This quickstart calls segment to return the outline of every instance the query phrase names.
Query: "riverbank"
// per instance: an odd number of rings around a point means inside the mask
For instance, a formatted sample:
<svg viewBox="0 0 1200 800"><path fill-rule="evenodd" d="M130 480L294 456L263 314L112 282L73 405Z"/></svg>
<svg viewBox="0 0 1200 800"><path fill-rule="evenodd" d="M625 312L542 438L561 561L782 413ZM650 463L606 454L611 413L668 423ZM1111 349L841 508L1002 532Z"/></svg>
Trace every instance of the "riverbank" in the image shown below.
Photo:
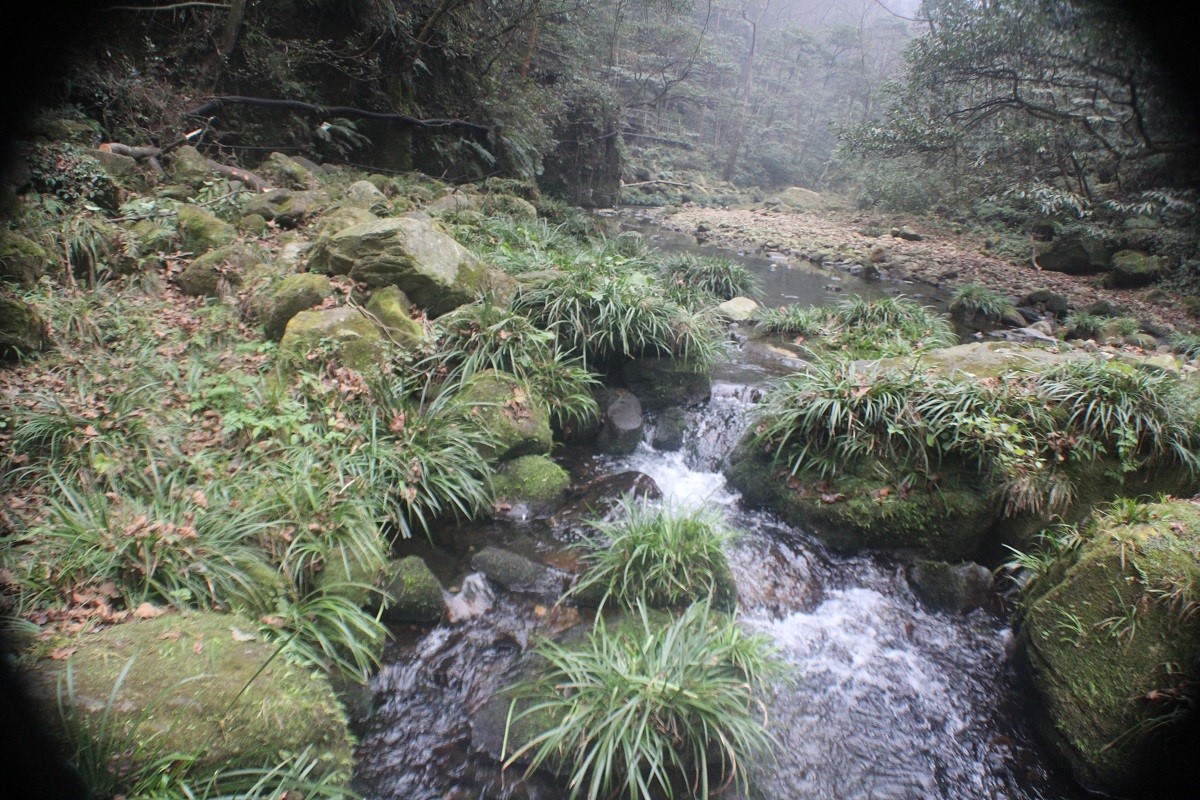
<svg viewBox="0 0 1200 800"><path fill-rule="evenodd" d="M766 207L724 209L689 205L646 212L664 227L694 235L699 241L719 246L841 265L855 271L876 272L894 280L922 282L947 291L970 282L1021 300L1037 289L1047 289L1064 297L1071 306L1081 310L1101 301L1127 309L1129 314L1155 326L1191 330L1198 323L1173 296L1154 286L1134 289L1112 289L1100 285L1100 275L1070 275L1034 267L1030 258L1020 262L989 253L988 241L980 236L952 230L945 222L908 216L832 209L803 211Z"/></svg>

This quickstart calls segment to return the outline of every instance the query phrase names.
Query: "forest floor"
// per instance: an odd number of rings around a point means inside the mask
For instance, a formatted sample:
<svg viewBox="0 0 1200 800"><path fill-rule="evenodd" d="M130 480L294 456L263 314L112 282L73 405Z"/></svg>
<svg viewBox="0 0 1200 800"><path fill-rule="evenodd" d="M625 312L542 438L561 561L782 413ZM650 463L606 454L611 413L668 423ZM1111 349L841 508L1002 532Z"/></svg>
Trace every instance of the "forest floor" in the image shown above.
<svg viewBox="0 0 1200 800"><path fill-rule="evenodd" d="M659 221L664 227L694 234L706 244L828 261L858 261L874 263L889 279L921 281L947 291L966 283L976 283L1020 301L1035 289L1046 288L1066 297L1073 307L1083 308L1102 299L1124 308L1142 321L1193 330L1198 323L1171 294L1153 286L1140 289L1113 289L1102 286L1099 275L1069 275L1035 268L1029 259L1019 261L990 254L983 235L953 231L947 223L917 217L842 210L790 211L765 208L729 209L688 206L664 210ZM908 240L888 233L896 227L917 233L921 240Z"/></svg>

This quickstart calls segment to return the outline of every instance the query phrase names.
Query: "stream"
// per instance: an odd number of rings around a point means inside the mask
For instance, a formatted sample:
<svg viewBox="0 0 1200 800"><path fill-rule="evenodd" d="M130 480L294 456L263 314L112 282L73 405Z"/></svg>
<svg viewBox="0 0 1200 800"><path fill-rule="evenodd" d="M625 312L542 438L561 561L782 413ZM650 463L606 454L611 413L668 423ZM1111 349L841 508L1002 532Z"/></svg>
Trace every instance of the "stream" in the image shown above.
<svg viewBox="0 0 1200 800"><path fill-rule="evenodd" d="M568 454L573 479L635 471L650 475L670 504L716 507L739 535L727 551L739 592L741 625L771 637L792 669L793 681L778 685L768 703L770 727L780 743L775 753L753 766L750 797L756 800L920 800L1063 800L1082 796L1036 748L1008 658L1012 636L1005 619L980 609L964 616L926 611L909 589L901 564L883 557L830 555L812 537L766 513L744 510L721 474L721 463L742 436L753 401L768 379L789 369L777 356L745 349L714 371L712 397L703 407L690 409L683 450L660 453L644 441L630 457ZM520 594L500 590L464 565L470 548L493 544L557 566L571 533L562 526L535 523L487 525L462 532L442 551L416 541L410 545L457 595L464 621L398 631L372 684L373 711L357 721L360 741L355 786L370 800L431 800L435 798L561 798L564 790L537 777L521 782L521 768L505 771L473 741L472 714L513 676L509 672L533 637L562 631L587 613L554 606L555 592ZM915 295L913 288L866 282L809 266L741 256L762 277L767 296L776 302L829 303L831 294L877 296L889 291ZM691 248L670 233L663 249Z"/></svg>

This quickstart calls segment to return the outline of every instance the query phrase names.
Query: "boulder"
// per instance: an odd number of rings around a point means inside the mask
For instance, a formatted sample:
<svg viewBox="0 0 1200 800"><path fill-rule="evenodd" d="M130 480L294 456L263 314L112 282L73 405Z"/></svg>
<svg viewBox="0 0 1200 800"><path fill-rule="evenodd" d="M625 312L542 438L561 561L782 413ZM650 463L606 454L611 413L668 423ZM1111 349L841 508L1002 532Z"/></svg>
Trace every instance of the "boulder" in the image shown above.
<svg viewBox="0 0 1200 800"><path fill-rule="evenodd" d="M1065 296L1046 288L1040 288L1029 293L1024 299L1023 304L1030 306L1043 309L1047 312L1051 313L1057 318L1063 318L1069 310L1069 302Z"/></svg>
<svg viewBox="0 0 1200 800"><path fill-rule="evenodd" d="M550 452L552 441L548 409L544 401L523 382L510 374L495 370L486 370L475 374L461 396L462 400L471 407L469 412L478 426L492 437L493 445L482 449L482 453L489 461L504 461L527 455L541 455Z"/></svg>
<svg viewBox="0 0 1200 800"><path fill-rule="evenodd" d="M1195 790L1194 774L1180 765L1192 764L1199 741L1188 689L1200 683L1200 615L1193 613L1200 579L1200 508L1187 500L1145 506L1125 521L1113 516L1098 519L1079 548L1062 556L1024 590L1017 628L1017 663L1037 696L1038 732L1069 765L1076 779L1088 788L1104 794L1190 797Z"/></svg>
<svg viewBox="0 0 1200 800"><path fill-rule="evenodd" d="M800 187L790 187L779 194L778 199L782 204L794 209L805 211L814 211L824 209L826 205L825 198L817 192Z"/></svg>
<svg viewBox="0 0 1200 800"><path fill-rule="evenodd" d="M317 185L315 179L311 171L293 159L279 152L272 152L260 166L256 173L272 182L275 186L288 189L305 190Z"/></svg>
<svg viewBox="0 0 1200 800"><path fill-rule="evenodd" d="M532 221L537 219L537 209L531 202L517 196L505 194L492 194L485 197L482 203L482 211L489 215L501 215L508 216L518 221Z"/></svg>
<svg viewBox="0 0 1200 800"><path fill-rule="evenodd" d="M294 315L287 324L280 342L280 351L301 362L310 350L326 345L332 348L334 359L352 369L363 372L378 368L386 351L384 340L379 328L358 309L346 306L322 310L302 311Z"/></svg>
<svg viewBox="0 0 1200 800"><path fill-rule="evenodd" d="M182 249L198 256L216 248L231 244L237 239L237 232L232 226L201 208L190 204L181 204L178 210L178 225Z"/></svg>
<svg viewBox="0 0 1200 800"><path fill-rule="evenodd" d="M659 414L655 422L652 444L655 449L667 452L677 451L682 449L687 426L687 415L682 409L675 407L664 410Z"/></svg>
<svg viewBox="0 0 1200 800"><path fill-rule="evenodd" d="M622 367L622 376L625 387L637 397L646 410L655 411L664 409L670 406L689 405L707 402L711 394L711 381L708 373L695 371L681 362L668 358L648 357L627 361Z"/></svg>
<svg viewBox="0 0 1200 800"><path fill-rule="evenodd" d="M481 208L476 196L452 188L447 193L427 204L424 209L429 213L448 212L478 212Z"/></svg>
<svg viewBox="0 0 1200 800"><path fill-rule="evenodd" d="M173 183L187 186L196 190L213 177L212 169L203 155L194 147L188 144L172 151L167 175Z"/></svg>
<svg viewBox="0 0 1200 800"><path fill-rule="evenodd" d="M424 338L424 329L410 314L413 306L405 294L396 286L387 286L373 292L366 306L367 312L374 316L375 320L389 337L400 344L414 344Z"/></svg>
<svg viewBox="0 0 1200 800"><path fill-rule="evenodd" d="M108 175L124 186L129 187L138 182L142 175L136 160L129 156L117 154L105 149L95 149L88 152L101 166Z"/></svg>
<svg viewBox="0 0 1200 800"><path fill-rule="evenodd" d="M44 248L36 242L12 230L0 229L0 283L16 284L24 288L31 288L46 272L50 263L49 257Z"/></svg>
<svg viewBox="0 0 1200 800"><path fill-rule="evenodd" d="M1039 243L1035 246L1037 262L1041 269L1075 275L1094 274L1108 269L1111 263L1113 249L1101 239L1081 232L1059 235L1048 242Z"/></svg>
<svg viewBox="0 0 1200 800"><path fill-rule="evenodd" d="M931 609L953 613L962 613L988 605L994 581L991 571L977 563L950 564L946 562L918 559L907 569L907 578L916 595Z"/></svg>
<svg viewBox="0 0 1200 800"><path fill-rule="evenodd" d="M622 389L614 389L606 392L600 404L602 422L597 444L600 452L616 455L626 455L634 452L643 438L644 421L641 404L636 396Z"/></svg>
<svg viewBox="0 0 1200 800"><path fill-rule="evenodd" d="M726 319L735 322L744 322L750 319L759 307L758 303L752 299L738 296L717 305L717 313Z"/></svg>
<svg viewBox="0 0 1200 800"><path fill-rule="evenodd" d="M309 747L318 761L313 775L332 774L335 783L349 783L353 745L342 710L324 675L277 656L278 643L261 636L256 621L214 612L169 613L155 619L131 621L72 638L70 663L74 687L74 723L99 734L101 729L135 739L139 746L126 753L115 754L132 760L133 766L185 760L191 773L202 775L221 769L273 767L287 757ZM67 666L61 661L38 663L32 671L33 682L54 702L54 687Z"/></svg>
<svg viewBox="0 0 1200 800"><path fill-rule="evenodd" d="M489 545L471 557L471 569L484 573L492 582L512 592L553 595L557 598L563 589L565 574L513 552Z"/></svg>
<svg viewBox="0 0 1200 800"><path fill-rule="evenodd" d="M508 507L506 516L516 516L521 518L543 516L557 509L564 499L570 482L570 477L566 470L544 455L530 455L516 458L503 465L493 477L493 485L498 507Z"/></svg>
<svg viewBox="0 0 1200 800"><path fill-rule="evenodd" d="M550 520L553 527L574 527L592 520L608 518L624 498L655 500L663 498L661 490L650 476L636 471L628 471L597 478L577 488L568 503L561 507Z"/></svg>
<svg viewBox="0 0 1200 800"><path fill-rule="evenodd" d="M403 217L364 223L347 228L332 236L324 246L317 248L310 264L310 270L333 274L349 274L352 279L371 288L395 285L433 317L473 300L485 290L488 277L486 268L467 250L431 224L415 219Z"/></svg>
<svg viewBox="0 0 1200 800"><path fill-rule="evenodd" d="M260 214L256 213L245 214L235 223L235 227L238 232L244 235L254 237L260 237L266 232L267 224L267 219Z"/></svg>
<svg viewBox="0 0 1200 800"><path fill-rule="evenodd" d="M360 180L351 184L346 190L342 202L346 206L363 209L374 214L385 214L392 210L392 204L383 192L368 180Z"/></svg>
<svg viewBox="0 0 1200 800"><path fill-rule="evenodd" d="M408 622L434 624L441 620L446 610L445 599L441 583L419 556L411 555L389 565L383 588L388 600L383 612L383 618L391 623Z"/></svg>
<svg viewBox="0 0 1200 800"><path fill-rule="evenodd" d="M255 263L260 253L257 249L243 245L233 244L211 250L196 258L175 277L175 282L182 293L193 296L220 297L224 290L235 289L243 283L243 272Z"/></svg>
<svg viewBox="0 0 1200 800"><path fill-rule="evenodd" d="M318 305L334 293L329 277L310 273L302 273L288 276L262 290L252 303L255 318L263 325L266 338L275 341L281 340L288 323L296 314Z"/></svg>
<svg viewBox="0 0 1200 800"><path fill-rule="evenodd" d="M7 359L16 356L24 356L47 349L50 345L49 326L34 306L16 297L0 295L0 358Z"/></svg>
<svg viewBox="0 0 1200 800"><path fill-rule="evenodd" d="M248 214L257 214L284 228L294 228L314 216L329 203L328 194L318 190L296 191L285 189L272 189L253 196L243 210Z"/></svg>
<svg viewBox="0 0 1200 800"><path fill-rule="evenodd" d="M1112 286L1116 288L1139 288L1155 282L1161 278L1167 269L1163 259L1136 250L1123 250L1113 255L1110 276Z"/></svg>

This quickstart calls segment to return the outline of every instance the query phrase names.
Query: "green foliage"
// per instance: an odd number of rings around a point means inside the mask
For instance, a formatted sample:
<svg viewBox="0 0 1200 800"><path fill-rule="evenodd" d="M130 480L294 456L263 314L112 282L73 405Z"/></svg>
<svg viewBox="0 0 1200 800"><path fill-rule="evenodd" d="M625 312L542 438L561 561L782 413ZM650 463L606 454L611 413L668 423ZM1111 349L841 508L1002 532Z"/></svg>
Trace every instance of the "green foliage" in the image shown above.
<svg viewBox="0 0 1200 800"><path fill-rule="evenodd" d="M949 311L965 316L978 316L990 320L999 321L1016 312L1015 306L1007 297L977 284L969 283L956 288L949 306Z"/></svg>
<svg viewBox="0 0 1200 800"><path fill-rule="evenodd" d="M571 797L592 800L623 795L635 800L676 796L682 792L702 798L728 781L746 791L748 757L764 752L775 742L765 728L765 716L759 696L780 668L764 636L746 636L731 619L714 615L703 602L689 607L679 618L665 625L655 623L643 604L636 607L629 631L612 631L599 619L583 644L567 646L544 640L534 651L546 666L537 677L511 689L518 699L527 699L525 707L509 716L509 732L523 720L553 720L510 754L506 767L528 754L531 772L543 765L564 773Z"/></svg>
<svg viewBox="0 0 1200 800"><path fill-rule="evenodd" d="M789 305L776 308L761 307L754 311L755 331L760 334L813 335L823 333L830 316L829 309L822 307L802 307L794 305Z"/></svg>
<svg viewBox="0 0 1200 800"><path fill-rule="evenodd" d="M715 297L720 302L739 296L755 298L762 296L754 275L744 266L729 259L714 257L700 257L688 254L674 256L663 263L663 277L669 291L687 299L692 293L699 292ZM681 300L682 305L692 305Z"/></svg>
<svg viewBox="0 0 1200 800"><path fill-rule="evenodd" d="M1171 345L1180 356L1190 359L1195 359L1200 358L1200 335L1179 333L1174 335L1171 339Z"/></svg>
<svg viewBox="0 0 1200 800"><path fill-rule="evenodd" d="M1075 312L1067 316L1065 326L1068 331L1067 338L1090 339L1101 338L1109 319L1084 312Z"/></svg>
<svg viewBox="0 0 1200 800"><path fill-rule="evenodd" d="M599 540L580 543L585 574L571 591L574 595L598 587L604 589L604 599L612 598L620 607L630 608L641 602L653 607L678 606L712 594L727 568L723 547L735 535L724 527L719 514L702 508L686 510L664 505L650 505L632 498L624 498L616 521L590 523Z"/></svg>
<svg viewBox="0 0 1200 800"><path fill-rule="evenodd" d="M73 205L89 204L111 210L117 207L118 188L97 160L77 145L63 142L51 142L29 146L25 154L30 169L32 186L36 192L52 195L62 202Z"/></svg>

